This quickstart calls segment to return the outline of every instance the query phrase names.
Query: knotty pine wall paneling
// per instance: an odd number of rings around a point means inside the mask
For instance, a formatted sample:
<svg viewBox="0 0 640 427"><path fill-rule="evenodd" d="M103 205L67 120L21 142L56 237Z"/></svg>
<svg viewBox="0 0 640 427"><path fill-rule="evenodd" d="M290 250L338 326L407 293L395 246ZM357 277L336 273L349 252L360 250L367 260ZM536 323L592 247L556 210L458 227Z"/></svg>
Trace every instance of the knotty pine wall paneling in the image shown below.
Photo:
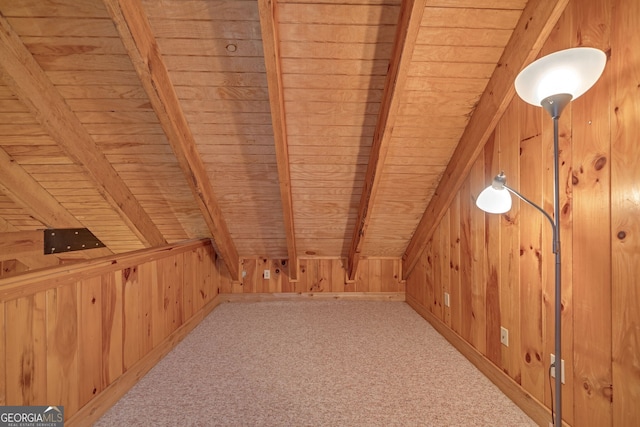
<svg viewBox="0 0 640 427"><path fill-rule="evenodd" d="M573 267L570 271L562 270L567 281L572 280L573 304L573 371L574 425L612 425L611 387L612 383L611 322L612 311L611 300L611 208L611 153L610 123L612 66L608 63L598 83L579 99L571 104L572 160L573 171L566 185L573 184L571 193L573 204L573 234L563 231L567 238L573 237L573 253L563 250L563 265ZM609 51L610 47L612 1L601 0L597 2L577 1L572 3L567 13L572 17L573 38L571 45L586 45ZM562 341L569 344L568 338Z"/></svg>
<svg viewBox="0 0 640 427"><path fill-rule="evenodd" d="M404 293L405 285L401 278L401 262L399 258L370 258L362 260L354 282L346 282L346 260L338 258L301 258L299 262L299 280L294 282L289 279L289 265L287 260L262 259L243 259L242 264L244 278L241 283L235 284L230 281L220 280L220 294L255 293L349 293ZM264 269L270 269L270 279L264 279Z"/></svg>
<svg viewBox="0 0 640 427"><path fill-rule="evenodd" d="M473 334L474 329L477 329L475 318L473 311L473 279L472 270L474 266L474 261L475 255L473 249L473 242L471 222L471 212L474 207L471 198L471 190L469 181L467 179L460 190L460 222L461 230L460 259L461 276L460 287L460 305L457 309L460 311L461 319L461 336L474 346L477 342L476 338ZM479 255L484 257L484 251ZM481 263L476 265L484 265Z"/></svg>
<svg viewBox="0 0 640 427"><path fill-rule="evenodd" d="M78 400L79 408L83 406L104 389L105 385L102 380L103 375L102 362L102 303L101 299L102 276L98 275L81 281L77 286L79 293L78 348L78 376L80 380L78 384Z"/></svg>
<svg viewBox="0 0 640 427"><path fill-rule="evenodd" d="M640 77L640 2L613 0L611 25L611 59L609 63L611 78L610 136L611 146L611 232L610 236L612 277L611 284L612 330L612 379L613 395L604 396L613 402L613 426L636 425L640 419L640 332L640 291L638 285L640 274L640 147L638 143L640 132L640 101L638 91Z"/></svg>
<svg viewBox="0 0 640 427"><path fill-rule="evenodd" d="M418 303L426 308L428 307L424 300L424 294L426 290L426 261L427 257L423 254L417 262L411 274L406 278L407 287L407 291Z"/></svg>
<svg viewBox="0 0 640 427"><path fill-rule="evenodd" d="M102 305L103 363L102 367L103 371L103 377L106 384L110 384L122 375L124 369L123 360L123 323L124 319L123 314L123 288L122 275L104 274L102 277Z"/></svg>
<svg viewBox="0 0 640 427"><path fill-rule="evenodd" d="M509 346L501 346L501 367L506 374L520 385L521 380L523 360L520 356L521 340L521 334L516 332L520 329L520 312L520 252L519 215L521 204L519 198L512 198L512 208L508 213L499 216L499 229L493 228L488 233L499 233L500 241L499 261L500 267L498 274L500 291L499 300L500 320L501 326L512 332L509 336ZM495 164L492 173L496 173L496 169L503 170L508 178L508 184L514 188L519 188L519 158L520 154L519 143L519 111L520 103L512 101L506 110L502 119L498 124L495 131L499 153L499 167ZM455 212L455 204L450 209ZM491 222L488 226L495 227Z"/></svg>
<svg viewBox="0 0 640 427"><path fill-rule="evenodd" d="M448 211L443 217L442 224L439 229L440 233L440 239L441 245L439 249L440 257L440 282L442 287L441 291L442 299L442 312L443 320L447 326L451 327L452 322L450 306L450 302L448 307L445 303L444 298L445 292L449 294L449 302L451 301L453 274L451 266L452 264L452 258L449 251L451 245L450 234L450 216Z"/></svg>
<svg viewBox="0 0 640 427"><path fill-rule="evenodd" d="M568 425L628 426L637 424L640 419L640 301L636 278L640 275L640 196L640 150L637 142L640 131L640 98L637 91L640 78L640 55L634 47L640 44L640 4L618 0L572 0L542 49L541 55L574 46L593 46L604 50L610 56L603 76L592 89L567 107L560 119L560 182L563 307L563 356L566 368L563 389L563 416ZM484 214L484 228L474 224L475 198L499 171L504 169L510 185L552 213L552 167L553 122L547 113L514 97L449 209L448 214L433 235L418 264L407 279L407 300L425 313L433 303L424 297L447 288L429 260L450 256L451 323L433 313L455 335L464 340L470 352L477 351L491 361L495 375L513 379L520 403L534 402L537 408L549 410L552 401L549 391L549 354L554 350L554 260L551 231L546 219L531 207L516 199L510 212L497 216ZM478 322L473 303L478 291L486 309L486 342L478 343L475 328ZM499 333L497 321L509 329L509 347L501 346L499 358L492 338ZM534 410L539 424L548 422L545 411ZM493 271L497 270L497 308ZM485 246L476 251L475 241L482 241ZM449 246L441 242L448 230Z"/></svg>
<svg viewBox="0 0 640 427"><path fill-rule="evenodd" d="M432 245L428 244L425 249L424 256L425 254L424 276L423 276L426 283L425 289L422 298L423 304L428 308L430 312L434 312L433 301L434 303L433 276L433 256Z"/></svg>
<svg viewBox="0 0 640 427"><path fill-rule="evenodd" d="M46 296L44 292L21 297L5 302L6 324L6 342L4 347L6 354L6 404L12 406L30 405L40 401L44 406L47 395L47 372L46 307Z"/></svg>
<svg viewBox="0 0 640 427"><path fill-rule="evenodd" d="M528 314L519 327L521 339L520 351L523 359L521 383L538 401L543 401L545 392L544 383L543 339L542 312L542 261L548 256L548 248L542 249L542 229L544 217L537 211L521 202L520 216L521 221L520 234L520 311ZM521 177L519 190L535 203L542 206L542 176L543 172L542 161L542 113L539 108L524 103L520 109L520 167Z"/></svg>
<svg viewBox="0 0 640 427"><path fill-rule="evenodd" d="M219 277L229 274L224 269L221 275L210 241L202 240L79 263L69 266L38 271L0 280L0 405L64 405L67 425L87 424L94 421L201 320L218 303Z"/></svg>
<svg viewBox="0 0 640 427"><path fill-rule="evenodd" d="M471 257L472 261L471 270L471 311L469 314L472 319L472 341L477 349L484 354L486 354L487 346L487 339L486 328L487 324L486 313L486 308L489 301L485 298L487 289L486 270L486 264L487 252L484 250L485 246L485 221L483 213L477 209L472 199L470 206L471 210L469 219L470 223ZM472 168L470 172L471 176L477 178L470 181L469 189L474 195L483 189L478 187L484 178L484 164L478 161Z"/></svg>
<svg viewBox="0 0 640 427"><path fill-rule="evenodd" d="M449 226L450 240L449 256L450 258L450 283L449 287L451 292L450 297L451 329L461 336L462 321L461 316L462 293L461 284L462 277L461 272L461 253L460 249L461 241L460 200L460 192L454 198L447 214L450 218Z"/></svg>
<svg viewBox="0 0 640 427"><path fill-rule="evenodd" d="M48 345L47 352L47 398L57 402L67 402L69 406L65 406L65 412L76 413L80 406L79 388L73 386L79 383L79 340L78 335L79 323L79 289L77 283L71 283L66 285L51 289L46 292L47 304L47 341Z"/></svg>
<svg viewBox="0 0 640 427"><path fill-rule="evenodd" d="M486 346L486 355L494 364L499 364L501 360L501 353L500 328L501 324L500 309L500 278L499 274L500 262L500 237L499 216L495 215L481 217L484 221L485 236L484 241L485 247L479 251L485 253L485 291L486 299L479 295L480 305L484 304L486 322L485 326ZM498 164L499 151L496 146L495 133L489 137L486 147L484 161L484 182L491 182ZM443 222L439 229L446 229L448 222ZM445 236L441 235L441 239Z"/></svg>
<svg viewBox="0 0 640 427"><path fill-rule="evenodd" d="M442 270L442 257L439 248L431 247L429 256L431 268L428 271L427 280L433 283L433 292L429 294L430 311L441 319L443 318L443 293L441 284Z"/></svg>

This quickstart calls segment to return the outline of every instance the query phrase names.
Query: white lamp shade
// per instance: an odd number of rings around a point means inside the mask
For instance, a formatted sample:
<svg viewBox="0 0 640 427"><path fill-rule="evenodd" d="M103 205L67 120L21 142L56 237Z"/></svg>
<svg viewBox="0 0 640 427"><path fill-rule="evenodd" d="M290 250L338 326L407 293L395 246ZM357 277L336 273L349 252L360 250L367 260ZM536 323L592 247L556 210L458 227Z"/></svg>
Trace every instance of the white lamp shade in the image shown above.
<svg viewBox="0 0 640 427"><path fill-rule="evenodd" d="M512 205L512 201L511 196L506 188L497 189L492 186L489 186L480 193L476 200L477 207L488 213L499 214L504 213L510 210Z"/></svg>
<svg viewBox="0 0 640 427"><path fill-rule="evenodd" d="M604 52L594 48L580 47L559 51L540 58L529 65L519 73L515 80L515 88L519 96L526 102L540 107L542 100L550 96L560 94L571 94L574 100L587 91L600 78L606 63L606 56Z"/></svg>

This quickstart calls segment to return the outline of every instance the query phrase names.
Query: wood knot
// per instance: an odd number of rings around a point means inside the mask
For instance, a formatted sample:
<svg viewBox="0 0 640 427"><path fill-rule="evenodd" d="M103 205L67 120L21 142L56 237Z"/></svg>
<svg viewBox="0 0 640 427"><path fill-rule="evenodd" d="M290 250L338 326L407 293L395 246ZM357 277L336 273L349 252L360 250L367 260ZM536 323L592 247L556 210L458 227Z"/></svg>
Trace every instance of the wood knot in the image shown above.
<svg viewBox="0 0 640 427"><path fill-rule="evenodd" d="M579 184L579 180L577 176L574 174L572 174L572 184L575 186Z"/></svg>
<svg viewBox="0 0 640 427"><path fill-rule="evenodd" d="M537 361L540 361L538 362L542 361L541 356L540 354L536 352L536 357Z"/></svg>
<svg viewBox="0 0 640 427"><path fill-rule="evenodd" d="M619 231L617 234L618 239L623 240L626 238L626 232L624 231Z"/></svg>
<svg viewBox="0 0 640 427"><path fill-rule="evenodd" d="M25 388L29 388L31 385L32 379L31 372L24 372L21 378L21 382L22 384Z"/></svg>
<svg viewBox="0 0 640 427"><path fill-rule="evenodd" d="M96 300L96 299L94 296L91 301L92 304L95 304Z"/></svg>
<svg viewBox="0 0 640 427"><path fill-rule="evenodd" d="M607 162L607 158L604 156L599 156L594 162L594 167L596 171L601 171L599 170L603 169Z"/></svg>
<svg viewBox="0 0 640 427"><path fill-rule="evenodd" d="M530 363L531 361L531 357L529 353L527 352L525 355L525 359L526 363Z"/></svg>
<svg viewBox="0 0 640 427"><path fill-rule="evenodd" d="M280 269L276 268L275 271L276 274L279 274L280 273Z"/></svg>

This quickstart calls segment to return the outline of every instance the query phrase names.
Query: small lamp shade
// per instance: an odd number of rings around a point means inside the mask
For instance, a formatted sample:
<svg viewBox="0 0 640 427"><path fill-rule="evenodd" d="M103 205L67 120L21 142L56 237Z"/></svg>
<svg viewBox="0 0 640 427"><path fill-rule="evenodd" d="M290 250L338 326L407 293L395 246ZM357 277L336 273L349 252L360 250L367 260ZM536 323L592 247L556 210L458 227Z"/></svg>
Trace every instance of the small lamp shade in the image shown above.
<svg viewBox="0 0 640 427"><path fill-rule="evenodd" d="M512 200L508 190L504 187L500 189L497 189L493 186L489 186L480 193L476 200L477 207L486 212L494 214L501 214L510 210L512 205Z"/></svg>
<svg viewBox="0 0 640 427"><path fill-rule="evenodd" d="M572 94L572 99L576 99L588 90L599 78L603 71L606 64L606 56L604 52L595 48L579 47L559 51L540 58L529 65L519 73L515 80L515 88L519 96L526 102L540 107L542 100L550 96L560 94Z"/></svg>

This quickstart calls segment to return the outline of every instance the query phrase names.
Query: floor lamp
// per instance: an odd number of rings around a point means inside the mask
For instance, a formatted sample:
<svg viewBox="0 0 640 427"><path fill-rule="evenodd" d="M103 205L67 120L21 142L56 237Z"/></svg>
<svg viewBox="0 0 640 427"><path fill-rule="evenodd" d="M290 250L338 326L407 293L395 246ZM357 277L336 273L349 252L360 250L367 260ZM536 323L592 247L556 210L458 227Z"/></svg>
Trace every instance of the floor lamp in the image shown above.
<svg viewBox="0 0 640 427"><path fill-rule="evenodd" d="M551 366L555 368L555 414L554 425L558 427L562 425L562 375L557 366L562 366L561 343L561 261L559 216L559 171L558 120L564 108L573 100L579 97L595 84L603 72L606 62L606 55L598 49L581 47L559 51L536 60L521 71L515 81L516 92L527 103L544 108L553 119L554 133L553 171L554 185L554 208L553 217L539 206L506 185L506 176L502 172L494 178L492 184L480 193L475 204L485 212L500 214L508 211L511 207L511 192L542 213L550 222L553 233L553 252L555 256L555 351L555 363Z"/></svg>

